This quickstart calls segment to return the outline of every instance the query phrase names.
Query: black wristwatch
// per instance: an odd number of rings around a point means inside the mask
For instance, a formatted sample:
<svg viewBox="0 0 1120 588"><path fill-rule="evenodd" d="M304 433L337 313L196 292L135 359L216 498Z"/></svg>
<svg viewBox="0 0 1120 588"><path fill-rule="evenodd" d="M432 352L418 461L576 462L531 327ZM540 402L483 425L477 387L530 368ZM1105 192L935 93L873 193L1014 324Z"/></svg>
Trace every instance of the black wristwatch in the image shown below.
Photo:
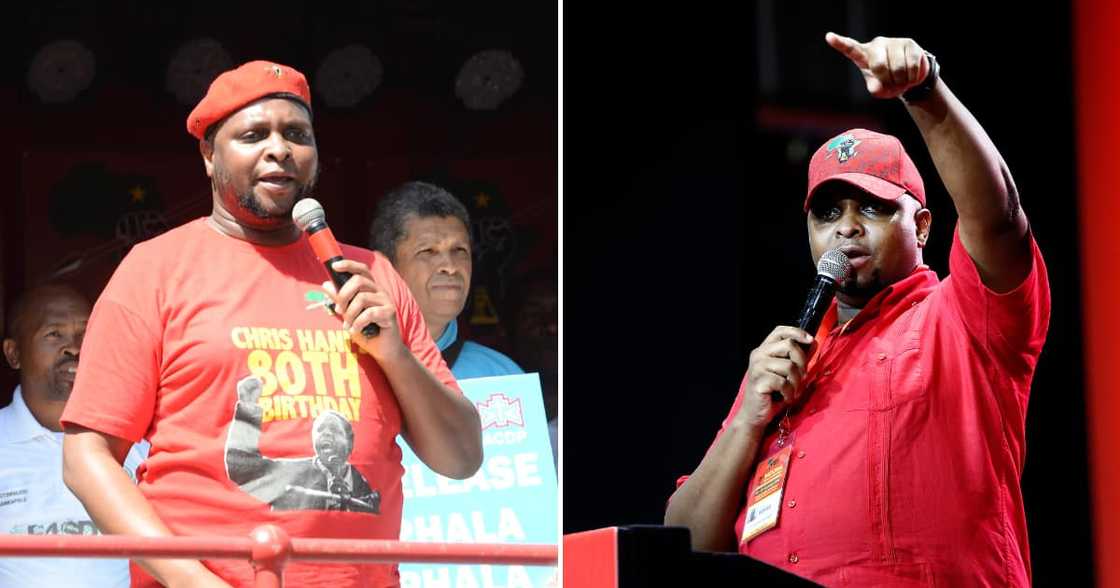
<svg viewBox="0 0 1120 588"><path fill-rule="evenodd" d="M934 55L926 50L925 55L929 63L929 70L925 78L922 83L911 88L902 94L902 99L907 102L914 102L922 100L928 97L939 79L939 65Z"/></svg>

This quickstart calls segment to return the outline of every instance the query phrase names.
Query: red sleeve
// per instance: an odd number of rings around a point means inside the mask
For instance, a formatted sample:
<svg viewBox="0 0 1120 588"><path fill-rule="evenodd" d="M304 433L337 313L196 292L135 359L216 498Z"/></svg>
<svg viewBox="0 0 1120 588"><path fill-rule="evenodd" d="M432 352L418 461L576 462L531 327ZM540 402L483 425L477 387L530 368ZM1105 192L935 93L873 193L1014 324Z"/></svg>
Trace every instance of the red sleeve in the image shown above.
<svg viewBox="0 0 1120 588"><path fill-rule="evenodd" d="M1046 336L1050 313L1050 291L1045 263L1033 235L1029 235L1032 260L1031 273L1017 286L1007 293L997 293L984 285L974 262L960 241L959 227L955 230L950 255L950 276L946 278L948 294L967 331L986 348L992 351L992 357L1014 373L1032 373Z"/></svg>
<svg viewBox="0 0 1120 588"><path fill-rule="evenodd" d="M154 413L161 361L162 322L158 302L158 292L151 287L159 280L151 280L156 264L148 262L145 244L140 244L123 260L94 306L81 349L80 365L73 390L61 418L62 425L78 425L117 437L136 442L146 434Z"/></svg>

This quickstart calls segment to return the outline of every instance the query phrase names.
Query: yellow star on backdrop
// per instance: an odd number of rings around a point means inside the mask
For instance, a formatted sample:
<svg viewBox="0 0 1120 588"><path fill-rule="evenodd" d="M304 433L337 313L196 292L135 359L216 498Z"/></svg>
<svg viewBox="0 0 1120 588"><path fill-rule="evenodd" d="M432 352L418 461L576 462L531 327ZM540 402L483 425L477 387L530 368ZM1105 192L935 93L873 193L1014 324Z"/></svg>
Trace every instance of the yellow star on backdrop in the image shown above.
<svg viewBox="0 0 1120 588"><path fill-rule="evenodd" d="M143 203L146 193L144 189L140 186L136 186L129 190L133 204L134 203Z"/></svg>
<svg viewBox="0 0 1120 588"><path fill-rule="evenodd" d="M477 207L482 208L487 207L491 199L489 195L484 192L481 192L476 195L476 203Z"/></svg>

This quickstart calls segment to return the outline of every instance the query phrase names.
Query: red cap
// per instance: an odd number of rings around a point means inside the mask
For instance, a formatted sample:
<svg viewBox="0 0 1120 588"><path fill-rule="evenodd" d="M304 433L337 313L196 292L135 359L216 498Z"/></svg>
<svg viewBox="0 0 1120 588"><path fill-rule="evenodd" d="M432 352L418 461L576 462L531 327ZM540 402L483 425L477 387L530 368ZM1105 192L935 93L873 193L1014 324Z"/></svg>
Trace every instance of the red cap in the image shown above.
<svg viewBox="0 0 1120 588"><path fill-rule="evenodd" d="M310 110L311 100L309 86L303 74L290 67L266 61L252 61L219 75L212 83L204 97L189 115L187 121L187 132L201 140L210 126L258 99L273 94L285 94L301 101Z"/></svg>
<svg viewBox="0 0 1120 588"><path fill-rule="evenodd" d="M825 181L838 180L846 182L881 199L893 201L908 192L925 207L926 201L923 182L913 162L898 139L892 136L863 129L852 129L832 138L816 151L810 161L808 176L809 180L804 209L808 211L811 198L818 187Z"/></svg>

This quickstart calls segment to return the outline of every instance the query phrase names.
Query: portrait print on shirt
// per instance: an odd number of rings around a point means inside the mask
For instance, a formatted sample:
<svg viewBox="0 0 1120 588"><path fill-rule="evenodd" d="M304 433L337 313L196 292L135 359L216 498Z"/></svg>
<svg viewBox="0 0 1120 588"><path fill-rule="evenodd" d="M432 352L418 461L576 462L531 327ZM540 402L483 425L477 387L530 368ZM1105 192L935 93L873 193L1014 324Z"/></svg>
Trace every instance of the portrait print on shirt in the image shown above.
<svg viewBox="0 0 1120 588"><path fill-rule="evenodd" d="M263 410L258 403L262 389L262 380L255 376L248 376L237 383L237 400L225 447L226 470L229 478L245 492L270 505L273 510L331 510L380 514L381 495L349 461L354 445L354 430L348 419L338 411L328 409L320 412L312 422L310 444L315 456L303 458L268 458L261 453L260 444Z"/></svg>

